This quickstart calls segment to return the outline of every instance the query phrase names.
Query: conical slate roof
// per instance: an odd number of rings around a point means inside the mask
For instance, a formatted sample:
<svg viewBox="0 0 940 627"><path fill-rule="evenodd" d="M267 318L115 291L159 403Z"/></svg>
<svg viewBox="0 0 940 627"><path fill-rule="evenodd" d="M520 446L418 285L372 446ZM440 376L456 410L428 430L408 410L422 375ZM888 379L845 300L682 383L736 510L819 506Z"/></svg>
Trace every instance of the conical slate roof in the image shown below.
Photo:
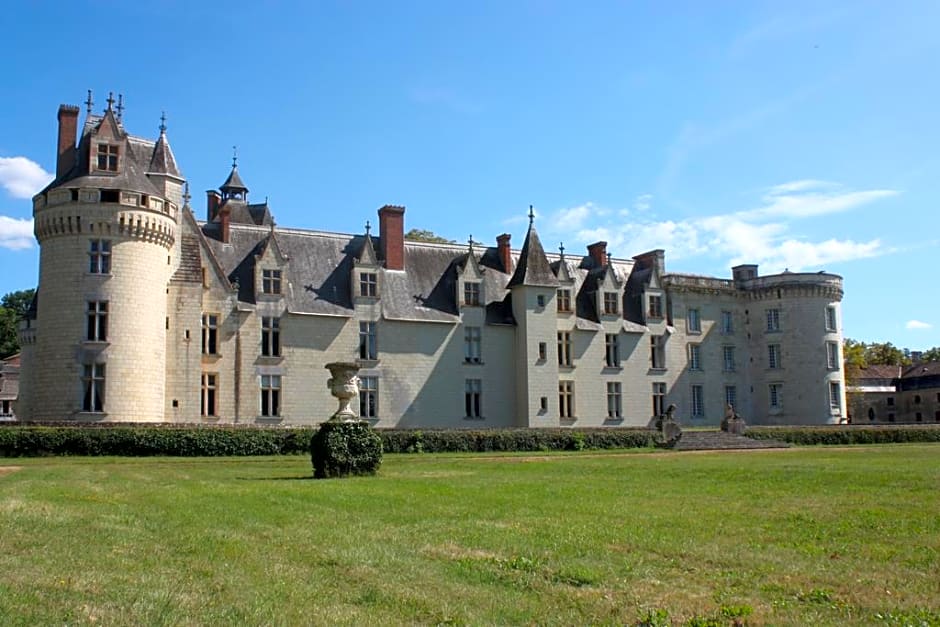
<svg viewBox="0 0 940 627"><path fill-rule="evenodd" d="M164 174L178 178L182 178L176 163L176 161L166 136L165 130L161 130L161 133L154 147L153 153L147 173Z"/></svg>
<svg viewBox="0 0 940 627"><path fill-rule="evenodd" d="M519 285L530 286L557 287L559 283L551 268L534 225L531 221L513 276L506 286L510 288Z"/></svg>
<svg viewBox="0 0 940 627"><path fill-rule="evenodd" d="M249 190L242 181L238 173L237 166L233 166L231 172L226 180L219 189L224 192L229 191L241 191L248 192Z"/></svg>

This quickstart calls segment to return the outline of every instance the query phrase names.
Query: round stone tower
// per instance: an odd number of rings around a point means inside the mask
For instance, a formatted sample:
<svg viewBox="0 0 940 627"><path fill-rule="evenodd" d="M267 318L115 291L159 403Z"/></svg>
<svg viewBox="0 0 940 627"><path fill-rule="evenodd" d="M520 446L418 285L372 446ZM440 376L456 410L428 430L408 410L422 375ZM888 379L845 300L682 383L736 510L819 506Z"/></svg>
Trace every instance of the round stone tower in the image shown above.
<svg viewBox="0 0 940 627"><path fill-rule="evenodd" d="M58 155L55 180L33 198L35 235L40 245L40 272L35 318L29 323L28 382L19 406L24 419L40 421L69 420L163 422L165 410L167 283L178 262L176 244L183 183L161 122L159 138L155 141L128 135L122 124L122 104L110 97L103 115L92 115L90 92L86 117L76 146L79 108L62 104L59 110Z"/></svg>

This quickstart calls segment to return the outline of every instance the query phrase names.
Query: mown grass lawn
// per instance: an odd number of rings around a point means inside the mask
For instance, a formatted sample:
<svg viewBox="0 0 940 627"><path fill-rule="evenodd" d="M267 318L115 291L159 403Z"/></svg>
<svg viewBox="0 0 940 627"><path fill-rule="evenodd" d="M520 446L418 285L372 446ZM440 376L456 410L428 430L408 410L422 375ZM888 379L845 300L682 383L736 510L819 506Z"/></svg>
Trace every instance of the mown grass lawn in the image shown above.
<svg viewBox="0 0 940 627"><path fill-rule="evenodd" d="M692 619L745 617L750 624L940 624L940 445L887 445L838 449L805 448L768 452L684 454L647 452L464 456L432 455L388 456L376 478L313 481L308 458L61 458L0 460L0 557L0 624L531 624L633 624L645 617L682 624Z"/></svg>

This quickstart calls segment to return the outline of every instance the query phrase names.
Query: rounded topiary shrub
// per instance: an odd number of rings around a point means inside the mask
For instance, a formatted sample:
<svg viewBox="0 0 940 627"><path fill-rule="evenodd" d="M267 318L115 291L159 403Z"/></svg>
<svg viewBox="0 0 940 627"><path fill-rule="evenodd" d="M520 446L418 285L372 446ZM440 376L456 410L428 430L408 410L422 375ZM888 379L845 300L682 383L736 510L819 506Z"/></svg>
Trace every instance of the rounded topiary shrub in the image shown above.
<svg viewBox="0 0 940 627"><path fill-rule="evenodd" d="M311 439L310 449L315 478L327 478L376 474L382 459L382 440L367 422L325 422Z"/></svg>

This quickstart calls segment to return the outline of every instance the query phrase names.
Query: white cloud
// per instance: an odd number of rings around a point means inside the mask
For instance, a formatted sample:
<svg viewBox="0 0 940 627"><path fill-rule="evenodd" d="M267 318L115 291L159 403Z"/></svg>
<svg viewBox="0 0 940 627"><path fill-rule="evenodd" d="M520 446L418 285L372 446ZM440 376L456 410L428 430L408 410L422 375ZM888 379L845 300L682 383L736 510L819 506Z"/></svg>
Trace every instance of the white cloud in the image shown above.
<svg viewBox="0 0 940 627"><path fill-rule="evenodd" d="M768 189L762 199L765 205L739 214L746 217L801 218L841 212L885 198L897 195L898 190L879 189L856 192L843 190L837 184L814 180L800 180L774 186Z"/></svg>
<svg viewBox="0 0 940 627"><path fill-rule="evenodd" d="M37 163L25 157L18 156L14 157L0 157L0 186L6 189L9 194L16 198L31 198L54 178L53 174L47 172Z"/></svg>
<svg viewBox="0 0 940 627"><path fill-rule="evenodd" d="M33 219L22 219L12 218L5 216L0 216L0 247L15 250L19 250L31 248L34 244L33 225Z"/></svg>
<svg viewBox="0 0 940 627"><path fill-rule="evenodd" d="M932 324L924 322L917 320L911 320L906 323L905 328L911 330L917 330L930 329L934 326Z"/></svg>
<svg viewBox="0 0 940 627"><path fill-rule="evenodd" d="M634 201L633 209L638 212L644 212L648 211L651 207L653 195L648 193L637 196Z"/></svg>

